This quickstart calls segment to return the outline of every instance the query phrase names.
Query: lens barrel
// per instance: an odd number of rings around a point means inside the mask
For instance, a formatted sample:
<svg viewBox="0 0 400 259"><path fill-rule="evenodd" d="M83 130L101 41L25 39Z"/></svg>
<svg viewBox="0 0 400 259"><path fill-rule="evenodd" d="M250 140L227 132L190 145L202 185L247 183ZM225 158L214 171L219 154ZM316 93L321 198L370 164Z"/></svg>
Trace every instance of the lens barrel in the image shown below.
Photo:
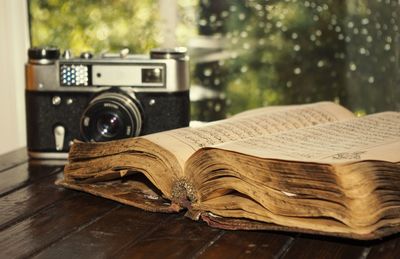
<svg viewBox="0 0 400 259"><path fill-rule="evenodd" d="M142 125L142 117L139 103L133 98L123 93L111 92L105 92L93 99L83 113L81 118L80 125L81 135L85 141L100 142L138 136L140 133Z"/></svg>

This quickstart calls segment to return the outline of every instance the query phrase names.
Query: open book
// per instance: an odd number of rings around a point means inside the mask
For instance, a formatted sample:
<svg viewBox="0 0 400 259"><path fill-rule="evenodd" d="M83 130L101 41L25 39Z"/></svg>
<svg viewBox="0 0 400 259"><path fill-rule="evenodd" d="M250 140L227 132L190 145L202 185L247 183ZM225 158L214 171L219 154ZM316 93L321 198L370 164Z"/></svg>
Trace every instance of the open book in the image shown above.
<svg viewBox="0 0 400 259"><path fill-rule="evenodd" d="M183 128L130 139L99 143L76 143L72 146L64 173L64 178L58 183L66 187L84 191L150 211L163 212L175 212L186 209L186 215L194 219L202 219L212 226L228 229L260 229L283 230L339 236L361 239L373 239L400 231L400 112L386 112L358 118L341 106L331 102L322 102L313 104L262 108L242 113L225 120L209 123L197 128Z"/></svg>

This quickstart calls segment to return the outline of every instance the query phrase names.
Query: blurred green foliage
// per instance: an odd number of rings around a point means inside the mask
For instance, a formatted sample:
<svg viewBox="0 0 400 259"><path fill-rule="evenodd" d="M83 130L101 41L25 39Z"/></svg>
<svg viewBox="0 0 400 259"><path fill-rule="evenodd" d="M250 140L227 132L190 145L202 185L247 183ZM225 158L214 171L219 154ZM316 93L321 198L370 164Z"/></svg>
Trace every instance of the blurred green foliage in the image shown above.
<svg viewBox="0 0 400 259"><path fill-rule="evenodd" d="M159 20L157 1L151 0L142 0L138 1L124 0L31 0L28 1L30 10L31 42L33 46L56 46L61 49L69 49L78 54L83 51L91 51L97 53L112 51L118 51L123 48L128 47L132 53L143 53L156 46L159 39L159 35L157 27Z"/></svg>
<svg viewBox="0 0 400 259"><path fill-rule="evenodd" d="M214 61L200 62L193 61L193 71L192 82L217 92L217 100L209 100L192 110L204 120L214 119L250 108L268 105L304 103L326 100L338 102L360 114L389 110L400 110L400 3L395 0L295 0L177 0L179 12L179 23L175 32L179 43L190 46L198 35L214 39L221 39L225 43L215 51L230 54ZM160 29L159 0L72 0L68 1L54 0L30 0L32 46L50 45L71 49L76 53L89 50L94 52L117 51L127 46L133 53L145 53L163 41Z"/></svg>
<svg viewBox="0 0 400 259"><path fill-rule="evenodd" d="M250 108L275 104L284 104L305 103L326 100L330 100L341 103L356 112L362 114L388 110L400 110L400 3L396 1L342 0L315 0L309 1L287 0L254 0L244 1L226 1L223 7L220 0L217 7L210 1L203 2L203 8L210 12L202 18L209 21L212 16L218 17L217 21L204 25L203 31L211 35L221 34L228 40L225 48L232 53L231 58L220 63L220 69L225 75L227 97L231 104L228 110L233 113Z"/></svg>

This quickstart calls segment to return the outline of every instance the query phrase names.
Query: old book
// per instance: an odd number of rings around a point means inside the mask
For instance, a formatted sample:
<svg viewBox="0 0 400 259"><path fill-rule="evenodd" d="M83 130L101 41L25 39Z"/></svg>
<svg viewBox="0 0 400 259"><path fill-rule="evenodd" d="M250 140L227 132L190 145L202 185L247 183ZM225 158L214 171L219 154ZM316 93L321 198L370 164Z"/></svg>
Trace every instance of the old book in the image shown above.
<svg viewBox="0 0 400 259"><path fill-rule="evenodd" d="M374 239L400 231L400 112L386 112L357 118L342 106L329 102L304 105L263 108L245 112L225 120L209 123L197 128L185 128L134 138L102 143L76 143L72 146L61 184L66 187L84 191L154 212L174 212L187 209L186 215L196 220L201 219L213 226L228 229L261 229L282 230L338 236L360 239Z"/></svg>

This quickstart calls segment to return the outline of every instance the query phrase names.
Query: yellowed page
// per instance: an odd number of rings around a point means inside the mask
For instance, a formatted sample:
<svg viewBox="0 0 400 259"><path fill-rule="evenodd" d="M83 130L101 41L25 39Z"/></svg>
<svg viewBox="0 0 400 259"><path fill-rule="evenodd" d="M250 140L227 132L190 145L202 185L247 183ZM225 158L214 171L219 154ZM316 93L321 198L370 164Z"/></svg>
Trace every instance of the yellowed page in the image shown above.
<svg viewBox="0 0 400 259"><path fill-rule="evenodd" d="M353 118L354 116L351 112L339 105L329 102L322 102L320 103L292 106L286 106L257 109L253 112L249 112L223 120L207 124L203 126L195 128L185 128L144 136L142 137L148 139L161 146L172 153L176 156L182 169L186 160L196 151L203 147L259 136L263 136L292 129L307 127L314 125Z"/></svg>
<svg viewBox="0 0 400 259"><path fill-rule="evenodd" d="M348 163L363 160L379 160L393 162L400 162L400 112L384 112L350 120L326 124L284 132L267 136L252 138L240 141L217 145L215 147L221 149L229 150L258 157L276 159L299 161L323 163L336 164Z"/></svg>

